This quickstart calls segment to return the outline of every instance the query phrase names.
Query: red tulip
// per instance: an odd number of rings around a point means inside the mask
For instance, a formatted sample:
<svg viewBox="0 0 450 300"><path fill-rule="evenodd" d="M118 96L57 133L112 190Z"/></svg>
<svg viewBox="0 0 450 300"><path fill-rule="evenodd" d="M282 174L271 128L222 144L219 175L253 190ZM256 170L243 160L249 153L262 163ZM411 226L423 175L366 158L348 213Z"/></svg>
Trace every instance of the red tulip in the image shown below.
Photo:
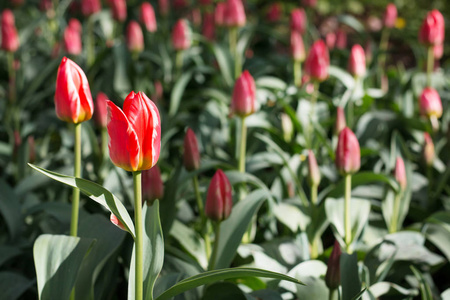
<svg viewBox="0 0 450 300"><path fill-rule="evenodd" d="M55 98L55 107L58 118L64 121L77 124L85 121L91 119L93 113L94 107L89 85L86 75L80 67L70 59L63 57L63 58L57 72Z"/></svg>
<svg viewBox="0 0 450 300"><path fill-rule="evenodd" d="M108 99L107 95L101 92L100 91L97 95L95 103L95 109L94 120L98 127L102 128L106 128L107 124L107 107L106 102Z"/></svg>
<svg viewBox="0 0 450 300"><path fill-rule="evenodd" d="M168 14L170 6L169 0L158 0L158 4L159 12L162 16L166 16Z"/></svg>
<svg viewBox="0 0 450 300"><path fill-rule="evenodd" d="M396 179L400 186L401 190L405 190L407 185L407 181L405 167L403 159L401 157L397 157L396 163L394 171L395 180Z"/></svg>
<svg viewBox="0 0 450 300"><path fill-rule="evenodd" d="M349 73L356 77L360 77L365 75L366 69L365 53L363 47L357 44L352 47L349 59L348 66Z"/></svg>
<svg viewBox="0 0 450 300"><path fill-rule="evenodd" d="M78 55L80 54L82 50L81 31L82 31L81 24L77 19L72 18L69 22L67 27L65 29L63 37L65 51L69 54L74 55Z"/></svg>
<svg viewBox="0 0 450 300"><path fill-rule="evenodd" d="M290 42L290 44L291 54L295 62L296 61L302 62L304 61L306 56L305 51L303 40L301 34L297 31L291 31Z"/></svg>
<svg viewBox="0 0 450 300"><path fill-rule="evenodd" d="M424 134L424 138L425 142L423 148L423 154L424 160L427 166L432 166L434 161L435 155L435 151L434 144L430 135L426 132Z"/></svg>
<svg viewBox="0 0 450 300"><path fill-rule="evenodd" d="M305 63L305 73L311 77L311 78L320 82L328 78L328 68L330 63L328 50L325 45L325 43L321 40L317 40L312 46L309 53Z"/></svg>
<svg viewBox="0 0 450 300"><path fill-rule="evenodd" d="M175 9L181 10L185 9L188 5L187 1L185 0L173 0L173 5Z"/></svg>
<svg viewBox="0 0 450 300"><path fill-rule="evenodd" d="M282 7L281 3L277 2L275 3L273 3L269 8L267 15L267 20L270 22L277 22L281 19L282 13Z"/></svg>
<svg viewBox="0 0 450 300"><path fill-rule="evenodd" d="M327 270L325 276L325 282L328 288L332 290L337 289L339 286L341 281L340 270L340 263L341 249L339 244L336 240L335 242L329 260L328 259Z"/></svg>
<svg viewBox="0 0 450 300"><path fill-rule="evenodd" d="M433 52L435 60L438 60L442 58L444 52L444 48L443 44L438 44L434 45L434 47Z"/></svg>
<svg viewBox="0 0 450 300"><path fill-rule="evenodd" d="M112 15L114 19L120 22L124 22L126 20L127 14L127 8L126 1L124 0L109 0L109 3L111 7L112 11Z"/></svg>
<svg viewBox="0 0 450 300"><path fill-rule="evenodd" d="M420 113L425 116L430 118L431 117L441 118L443 111L441 100L441 99L438 93L435 89L428 87L423 90L423 91L420 97L419 105L420 107Z"/></svg>
<svg viewBox="0 0 450 300"><path fill-rule="evenodd" d="M328 49L330 50L334 49L336 42L336 34L332 32L328 33L327 33L325 37L326 44Z"/></svg>
<svg viewBox="0 0 450 300"><path fill-rule="evenodd" d="M321 176L319 168L313 151L312 150L308 150L308 179L311 186L317 186L319 185L321 180Z"/></svg>
<svg viewBox="0 0 450 300"><path fill-rule="evenodd" d="M430 12L427 15L421 26L419 33L419 41L424 44L429 46L432 45L443 44L444 40L445 32L445 26L444 19L442 15L438 10L435 9Z"/></svg>
<svg viewBox="0 0 450 300"><path fill-rule="evenodd" d="M383 19L383 23L386 28L393 28L395 25L397 18L397 9L394 3L389 3L386 7L386 8Z"/></svg>
<svg viewBox="0 0 450 300"><path fill-rule="evenodd" d="M198 142L195 133L189 128L186 133L184 140L184 147L183 162L185 167L187 171L193 171L199 169L200 165L200 155L199 151Z"/></svg>
<svg viewBox="0 0 450 300"><path fill-rule="evenodd" d="M161 125L159 112L155 104L142 92L135 93L131 92L125 99L123 107L123 111L112 102L107 100L108 116L108 123L107 127L109 136L109 151L111 160L115 165L128 171L140 171L152 168L158 160L160 154L161 134Z"/></svg>
<svg viewBox="0 0 450 300"><path fill-rule="evenodd" d="M291 13L290 27L291 31L297 31L301 34L302 34L306 31L307 19L305 11L301 8L296 8L298 9L294 9Z"/></svg>
<svg viewBox="0 0 450 300"><path fill-rule="evenodd" d="M347 45L347 34L346 32L342 30L338 30L336 34L336 45L335 45L337 49L342 49L340 50L346 49Z"/></svg>
<svg viewBox="0 0 450 300"><path fill-rule="evenodd" d="M215 20L215 24L218 26L224 26L225 24L225 19L226 3L224 2L220 2L218 3L217 3L214 14Z"/></svg>
<svg viewBox="0 0 450 300"><path fill-rule="evenodd" d="M256 107L256 88L254 80L250 73L246 69L242 74L236 81L233 91L232 99L231 104L231 112L236 115L243 117L247 116L255 112Z"/></svg>
<svg viewBox="0 0 450 300"><path fill-rule="evenodd" d="M130 52L138 53L143 51L144 47L144 39L142 30L140 26L136 21L132 20L133 21L130 21L127 27L127 34L126 36L127 46Z"/></svg>
<svg viewBox="0 0 450 300"><path fill-rule="evenodd" d="M175 50L178 51L188 49L191 45L191 31L186 20L182 19L181 19L176 22L176 23L173 29L172 34L172 43Z"/></svg>
<svg viewBox="0 0 450 300"><path fill-rule="evenodd" d="M6 9L2 12L1 23L1 48L8 52L14 52L18 49L20 44L18 35L17 30L15 26L15 19L13 14L11 10Z"/></svg>
<svg viewBox="0 0 450 300"><path fill-rule="evenodd" d="M203 20L202 33L207 39L211 41L214 40L215 36L215 26L214 13L210 12L206 12L204 15Z"/></svg>
<svg viewBox="0 0 450 300"><path fill-rule="evenodd" d="M81 10L84 16L89 16L94 14L100 11L101 9L101 4L99 0L81 0Z"/></svg>
<svg viewBox="0 0 450 300"><path fill-rule="evenodd" d="M226 26L231 27L241 27L245 25L246 23L246 16L244 8L244 6L241 0L228 0L226 3L226 7L224 17L224 21Z"/></svg>
<svg viewBox="0 0 450 300"><path fill-rule="evenodd" d="M153 7L149 2L143 2L140 8L140 21L145 27L148 32L155 32L157 29L157 24Z"/></svg>
<svg viewBox="0 0 450 300"><path fill-rule="evenodd" d="M336 152L336 159L335 161L338 171L344 175L356 173L360 168L360 147L356 135L347 127L340 132L338 139L338 142Z"/></svg>
<svg viewBox="0 0 450 300"><path fill-rule="evenodd" d="M142 198L143 202L147 202L148 205L152 205L154 201L158 199L161 200L164 195L164 185L161 176L160 168L156 165L150 169L142 171Z"/></svg>
<svg viewBox="0 0 450 300"><path fill-rule="evenodd" d="M219 169L215 174L212 179L209 186L207 194L205 209L205 215L209 218L214 221L222 221L228 218L231 212L233 203L232 200L232 192L231 185L228 178L223 171Z"/></svg>
<svg viewBox="0 0 450 300"><path fill-rule="evenodd" d="M335 132L338 136L342 130L346 127L346 121L344 109L341 107L337 107L337 112L335 126Z"/></svg>

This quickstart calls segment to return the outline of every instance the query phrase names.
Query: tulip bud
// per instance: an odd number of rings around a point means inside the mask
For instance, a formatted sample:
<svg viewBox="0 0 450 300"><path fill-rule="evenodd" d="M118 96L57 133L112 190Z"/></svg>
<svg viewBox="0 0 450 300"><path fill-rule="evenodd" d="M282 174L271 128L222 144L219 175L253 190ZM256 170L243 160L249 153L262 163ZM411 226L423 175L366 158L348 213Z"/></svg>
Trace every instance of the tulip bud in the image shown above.
<svg viewBox="0 0 450 300"><path fill-rule="evenodd" d="M202 17L201 12L199 8L193 8L188 15L188 19L193 26L198 27L201 25L202 21Z"/></svg>
<svg viewBox="0 0 450 300"><path fill-rule="evenodd" d="M112 213L111 212L110 219L111 223L113 224L122 230L127 231L127 230L121 221Z"/></svg>
<svg viewBox="0 0 450 300"><path fill-rule="evenodd" d="M68 24L64 32L63 38L64 44L64 48L67 53L71 55L77 55L81 54L82 50L81 31L82 31L81 24L77 19L71 19Z"/></svg>
<svg viewBox="0 0 450 300"><path fill-rule="evenodd" d="M35 141L34 137L31 134L27 139L29 150L29 161L30 163L34 163L36 158Z"/></svg>
<svg viewBox="0 0 450 300"><path fill-rule="evenodd" d="M154 201L158 199L161 200L164 195L164 185L161 177L160 168L156 165L150 169L142 171L142 198L143 202L147 202L147 205L152 205Z"/></svg>
<svg viewBox="0 0 450 300"><path fill-rule="evenodd" d="M133 20L128 24L127 29L126 42L127 40L127 46L130 52L137 53L139 53L143 51L144 47L144 39L142 30L140 26L137 22Z"/></svg>
<svg viewBox="0 0 450 300"><path fill-rule="evenodd" d="M119 22L123 22L126 20L127 14L127 6L125 0L109 0L109 3L111 7L112 11L112 15L115 20Z"/></svg>
<svg viewBox="0 0 450 300"><path fill-rule="evenodd" d="M14 155L17 155L18 152L20 147L22 144L22 138L20 132L18 130L14 130L14 135L13 133L14 139L14 145L13 149L14 151Z"/></svg>
<svg viewBox="0 0 450 300"><path fill-rule="evenodd" d="M195 133L191 130L193 129L188 128L184 140L184 147L183 162L185 167L187 171L191 171L198 170L200 166L200 155L199 151L198 142Z"/></svg>
<svg viewBox="0 0 450 300"><path fill-rule="evenodd" d="M154 93L153 98L155 98L155 101L160 101L163 97L163 87L161 81L157 80L154 83Z"/></svg>
<svg viewBox="0 0 450 300"><path fill-rule="evenodd" d="M224 17L224 21L226 26L231 27L243 27L246 23L246 17L244 8L243 4L241 0L227 0L225 8L226 6Z"/></svg>
<svg viewBox="0 0 450 300"><path fill-rule="evenodd" d="M91 119L93 113L94 107L89 85L86 75L78 65L68 58L64 57L62 60L57 72L55 98L54 96L56 112L58 118L64 121L77 124L85 121Z"/></svg>
<svg viewBox="0 0 450 300"><path fill-rule="evenodd" d="M346 121L344 109L341 107L337 107L337 112L335 126L335 134L338 135L339 135L342 130L346 127Z"/></svg>
<svg viewBox="0 0 450 300"><path fill-rule="evenodd" d="M406 189L407 183L407 181L405 167L403 159L401 157L397 157L394 173L395 178L399 184L402 191Z"/></svg>
<svg viewBox="0 0 450 300"><path fill-rule="evenodd" d="M348 68L349 72L355 77L363 77L366 71L366 65L364 49L359 45L357 44L352 47L350 57L349 56Z"/></svg>
<svg viewBox="0 0 450 300"><path fill-rule="evenodd" d="M215 24L218 26L224 26L225 24L225 19L226 3L224 2L220 2L216 4L216 6L214 14Z"/></svg>
<svg viewBox="0 0 450 300"><path fill-rule="evenodd" d="M311 186L317 186L319 185L321 180L321 176L319 168L313 151L312 150L308 150L308 179Z"/></svg>
<svg viewBox="0 0 450 300"><path fill-rule="evenodd" d="M152 5L148 2L143 2L140 8L140 21L145 27L148 32L156 32L157 28L157 24L154 10Z"/></svg>
<svg viewBox="0 0 450 300"><path fill-rule="evenodd" d="M215 26L214 13L208 12L207 11L204 15L203 20L202 33L207 39L211 41L214 40L215 36Z"/></svg>
<svg viewBox="0 0 450 300"><path fill-rule="evenodd" d="M326 44L328 49L330 50L334 49L336 42L336 34L332 32L330 32L326 34L325 39Z"/></svg>
<svg viewBox="0 0 450 300"><path fill-rule="evenodd" d="M188 4L187 4L186 0L173 0L173 5L175 9L180 10L185 10L183 9L187 8Z"/></svg>
<svg viewBox="0 0 450 300"><path fill-rule="evenodd" d="M328 261L326 274L325 277L325 282L328 288L331 290L337 289L339 286L341 281L340 270L340 263L341 249L339 244L336 240L335 242L330 257Z"/></svg>
<svg viewBox="0 0 450 300"><path fill-rule="evenodd" d="M168 14L170 5L169 0L158 0L158 4L159 12L162 16L166 16Z"/></svg>
<svg viewBox="0 0 450 300"><path fill-rule="evenodd" d="M11 10L6 9L2 12L1 23L1 48L8 52L16 52L19 47L20 41L19 43L19 38L15 24L15 19L13 14Z"/></svg>
<svg viewBox="0 0 450 300"><path fill-rule="evenodd" d="M346 49L347 45L347 34L346 32L342 30L338 30L336 34L336 48L341 50Z"/></svg>
<svg viewBox="0 0 450 300"><path fill-rule="evenodd" d="M435 60L438 60L442 58L444 52L444 48L443 44L436 44L435 46L434 44L433 52Z"/></svg>
<svg viewBox="0 0 450 300"><path fill-rule="evenodd" d="M46 12L50 11L53 7L53 2L50 0L41 0L40 3L39 7L41 11Z"/></svg>
<svg viewBox="0 0 450 300"><path fill-rule="evenodd" d="M269 8L267 15L267 20L270 22L277 22L281 19L282 13L282 7L281 3L277 2L275 3L273 3Z"/></svg>
<svg viewBox="0 0 450 300"><path fill-rule="evenodd" d="M335 159L336 166L339 172L344 175L352 174L356 172L360 169L360 147L357 138L353 132L346 126L340 133L338 138L338 142L336 152L336 161Z"/></svg>
<svg viewBox="0 0 450 300"><path fill-rule="evenodd" d="M397 18L397 9L394 3L389 3L386 7L385 13L384 14L383 21L384 27L389 28L393 28L395 25Z"/></svg>
<svg viewBox="0 0 450 300"><path fill-rule="evenodd" d="M106 102L108 98L105 93L99 92L97 95L95 103L95 110L94 119L97 126L101 128L106 128L107 124L107 107Z"/></svg>
<svg viewBox="0 0 450 300"><path fill-rule="evenodd" d="M297 31L291 31L290 42L291 54L293 58L294 61L302 62L304 61L306 56L305 51L303 40L301 34Z"/></svg>
<svg viewBox="0 0 450 300"><path fill-rule="evenodd" d="M101 9L101 4L99 0L81 0L81 10L83 15L87 17L88 16L92 15L100 11Z"/></svg>
<svg viewBox="0 0 450 300"><path fill-rule="evenodd" d="M291 31L297 31L301 34L305 34L304 33L306 30L307 19L305 11L301 8L296 8L298 9L294 9L291 13L290 27Z"/></svg>
<svg viewBox="0 0 450 300"><path fill-rule="evenodd" d="M328 78L328 68L330 63L328 50L325 45L325 43L321 40L317 40L312 46L309 53L305 63L305 73L311 77L311 79L321 82Z"/></svg>
<svg viewBox="0 0 450 300"><path fill-rule="evenodd" d="M442 106L441 99L438 93L435 89L428 87L423 90L423 91L420 97L419 105L420 107L420 114L429 118L439 118L442 116L443 110Z"/></svg>
<svg viewBox="0 0 450 300"><path fill-rule="evenodd" d="M176 22L176 23L173 29L172 34L172 43L175 50L178 51L188 49L191 45L191 31L186 20L182 19L181 19Z"/></svg>
<svg viewBox="0 0 450 300"><path fill-rule="evenodd" d="M435 9L430 12L428 12L427 16L423 22L419 32L419 41L424 44L428 46L439 44L443 44L444 40L445 32L445 24L444 19L442 15L438 10Z"/></svg>
<svg viewBox="0 0 450 300"><path fill-rule="evenodd" d="M159 159L161 140L161 123L158 109L154 103L142 92L135 93L131 92L125 99L122 110L109 100L107 101L108 115L108 123L107 127L109 136L109 150L111 161L117 166L127 171L140 171L149 169L153 167Z"/></svg>
<svg viewBox="0 0 450 300"><path fill-rule="evenodd" d="M214 221L222 221L228 218L231 212L233 204L232 197L232 192L231 185L228 178L223 171L219 169L214 175L211 181L208 189L207 194L205 209L205 215L209 218Z"/></svg>
<svg viewBox="0 0 450 300"><path fill-rule="evenodd" d="M431 136L427 133L425 131L424 135L424 139L425 141L423 149L423 154L424 160L427 166L432 166L434 161L435 155L434 143L433 142Z"/></svg>
<svg viewBox="0 0 450 300"><path fill-rule="evenodd" d="M255 112L256 108L256 88L254 80L250 73L246 69L242 74L236 81L233 91L232 99L231 104L231 113L241 117L245 117Z"/></svg>
<svg viewBox="0 0 450 300"><path fill-rule="evenodd" d="M293 124L291 118L286 113L282 113L281 116L281 123L283 134L284 140L289 143L291 141L294 130Z"/></svg>

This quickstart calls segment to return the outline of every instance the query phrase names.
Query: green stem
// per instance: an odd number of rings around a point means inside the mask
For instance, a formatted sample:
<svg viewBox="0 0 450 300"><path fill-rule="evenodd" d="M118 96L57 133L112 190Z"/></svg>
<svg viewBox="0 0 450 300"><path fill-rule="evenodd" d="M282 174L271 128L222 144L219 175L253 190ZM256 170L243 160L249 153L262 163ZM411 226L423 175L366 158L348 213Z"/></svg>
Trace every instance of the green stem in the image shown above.
<svg viewBox="0 0 450 300"><path fill-rule="evenodd" d="M316 81L315 80L313 90L310 101L311 102L311 106L310 121L308 125L307 139L308 143L308 148L310 149L314 148L312 146L312 138L314 126L313 125L315 112L315 108L318 96L318 94L320 83Z"/></svg>
<svg viewBox="0 0 450 300"><path fill-rule="evenodd" d="M356 93L356 91L358 87L359 81L359 77L355 77L355 83L352 92L348 101L347 112L347 125L350 129L351 128L353 127L354 117L354 97Z"/></svg>
<svg viewBox="0 0 450 300"><path fill-rule="evenodd" d="M388 43L389 39L389 33L390 33L388 28L384 28L386 29L383 29L380 41L379 49L380 53L379 64L381 72L382 71L384 70L387 54ZM384 73L383 71L382 74Z"/></svg>
<svg viewBox="0 0 450 300"><path fill-rule="evenodd" d="M427 55L427 85L428 87L432 87L431 76L433 72L434 62L434 51L433 46L429 46L428 48Z"/></svg>
<svg viewBox="0 0 450 300"><path fill-rule="evenodd" d="M102 161L104 161L107 159L108 155L108 136L107 129L106 127L102 127L101 130L101 137Z"/></svg>
<svg viewBox="0 0 450 300"><path fill-rule="evenodd" d="M7 52L8 71L9 77L9 100L12 105L16 102L16 74L14 66L14 53L12 52Z"/></svg>
<svg viewBox="0 0 450 300"><path fill-rule="evenodd" d="M302 62L297 60L295 61L294 62L294 67L293 65L294 71L294 82L295 86L300 87L302 82L301 75L302 77L301 63Z"/></svg>
<svg viewBox="0 0 450 300"><path fill-rule="evenodd" d="M176 70L175 71L175 78L178 79L181 75L181 73L183 65L183 50L178 50L177 52L176 50L176 55L175 66Z"/></svg>
<svg viewBox="0 0 450 300"><path fill-rule="evenodd" d="M313 222L315 221L314 219L316 214L314 213L316 209L317 204L318 186L319 185L315 184L311 186L311 205L312 203L311 210L311 218L313 218ZM319 252L318 245L319 241L318 238L314 238L311 244L311 259L316 259L318 256Z"/></svg>
<svg viewBox="0 0 450 300"><path fill-rule="evenodd" d="M345 237L346 249L348 254L352 254L351 244L352 240L351 228L350 217L351 219L350 212L351 188L351 174L347 174L346 176L345 174L345 186L344 219Z"/></svg>
<svg viewBox="0 0 450 300"><path fill-rule="evenodd" d="M141 171L133 172L134 193L135 225L136 229L135 246L135 300L143 300L143 234L142 205L142 199L141 176Z"/></svg>
<svg viewBox="0 0 450 300"><path fill-rule="evenodd" d="M318 191L318 186L319 185L315 184L311 186L311 204L312 202L313 206L316 206L317 205Z"/></svg>
<svg viewBox="0 0 450 300"><path fill-rule="evenodd" d="M205 243L205 248L207 257L209 257L211 253L209 234L207 226L207 219L205 215L203 201L202 201L199 188L198 177L197 175L194 175L193 180L193 184L196 197L197 206L199 211L199 213L201 220L201 228L203 236Z"/></svg>
<svg viewBox="0 0 450 300"><path fill-rule="evenodd" d="M402 193L400 192L396 194L394 201L393 213L392 214L390 226L389 231L389 233L393 233L397 232L398 222L400 206L401 196Z"/></svg>
<svg viewBox="0 0 450 300"><path fill-rule="evenodd" d="M319 252L318 247L318 242L319 242L318 238L314 238L311 244L311 252L310 256L312 260L316 259L317 258L319 254L317 253Z"/></svg>
<svg viewBox="0 0 450 300"><path fill-rule="evenodd" d="M329 289L329 298L327 299L331 300L335 300L336 297L335 297L337 290L338 289Z"/></svg>
<svg viewBox="0 0 450 300"><path fill-rule="evenodd" d="M87 36L88 40L87 47L87 62L88 68L92 66L95 60L95 53L94 34L94 20L92 15L88 19L87 29L88 31Z"/></svg>
<svg viewBox="0 0 450 300"><path fill-rule="evenodd" d="M240 76L241 70L241 64L239 56L238 58L237 48L238 32L238 28L236 27L231 27L229 30L229 44L230 52L235 64L235 73L235 79L236 79Z"/></svg>
<svg viewBox="0 0 450 300"><path fill-rule="evenodd" d="M80 178L81 172L81 123L79 123L74 125L75 136L74 153L74 177ZM73 188L72 205L71 221L70 230L70 235L73 236L77 236L77 235L79 208L80 192L78 188Z"/></svg>
<svg viewBox="0 0 450 300"><path fill-rule="evenodd" d="M214 270L216 261L218 248L220 236L220 229L221 221L220 221L215 224L214 223L215 231L215 238L213 250L209 263L208 270Z"/></svg>
<svg viewBox="0 0 450 300"><path fill-rule="evenodd" d="M247 133L247 129L245 121L246 117L244 116L245 117L241 117L241 139L240 144L239 163L239 170L241 173L245 173L245 167L246 153Z"/></svg>

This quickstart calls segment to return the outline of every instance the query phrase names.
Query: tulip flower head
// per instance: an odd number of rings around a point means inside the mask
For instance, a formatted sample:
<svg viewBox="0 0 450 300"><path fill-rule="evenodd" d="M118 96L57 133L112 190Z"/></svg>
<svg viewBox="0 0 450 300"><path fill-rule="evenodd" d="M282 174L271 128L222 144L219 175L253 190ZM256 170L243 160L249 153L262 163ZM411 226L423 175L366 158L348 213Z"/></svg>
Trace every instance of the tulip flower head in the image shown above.
<svg viewBox="0 0 450 300"><path fill-rule="evenodd" d="M148 205L152 205L154 201L158 199L161 200L164 195L164 185L161 176L160 168L156 165L150 169L142 171L142 200L148 204Z"/></svg>
<svg viewBox="0 0 450 300"><path fill-rule="evenodd" d="M202 33L207 39L211 41L214 40L215 36L215 24L214 13L210 12L206 12L203 18Z"/></svg>
<svg viewBox="0 0 450 300"><path fill-rule="evenodd" d="M155 104L142 92L137 93L132 92L126 97L122 110L109 100L107 101L108 115L108 123L107 127L109 136L109 151L112 162L117 166L127 171L140 171L149 169L153 167L159 159L161 139L161 128L159 112Z"/></svg>
<svg viewBox="0 0 450 300"><path fill-rule="evenodd" d="M302 36L301 35L298 31L291 31L290 40L290 44L291 54L294 61L304 62L302 61L304 61L306 57L304 45Z"/></svg>
<svg viewBox="0 0 450 300"><path fill-rule="evenodd" d="M236 81L233 91L232 99L231 104L231 113L241 117L245 117L255 112L256 108L256 88L254 80L250 73L246 69L242 74Z"/></svg>
<svg viewBox="0 0 450 300"><path fill-rule="evenodd" d="M433 141L429 133L425 132L424 135L424 140L425 142L423 148L423 157L425 162L427 166L432 166L434 161L435 155L435 150Z"/></svg>
<svg viewBox="0 0 450 300"><path fill-rule="evenodd" d="M274 3L270 6L268 11L267 14L267 18L269 22L277 22L281 19L282 13L282 7L281 3L277 2L275 3Z"/></svg>
<svg viewBox="0 0 450 300"><path fill-rule="evenodd" d="M352 47L349 59L348 65L348 69L350 73L351 74L355 77L361 77L365 75L366 69L366 59L364 50L361 45L356 44Z"/></svg>
<svg viewBox="0 0 450 300"><path fill-rule="evenodd" d="M337 49L342 49L340 50L346 49L347 45L347 33L341 29L336 32L336 43L335 45Z"/></svg>
<svg viewBox="0 0 450 300"><path fill-rule="evenodd" d="M328 49L330 50L334 49L336 42L336 34L334 32L330 32L326 34L325 39L326 44Z"/></svg>
<svg viewBox="0 0 450 300"><path fill-rule="evenodd" d="M133 20L128 24L127 29L127 33L126 38L127 46L130 52L135 53L139 53L143 51L144 47L144 39L142 30L140 26L137 22Z"/></svg>
<svg viewBox="0 0 450 300"><path fill-rule="evenodd" d="M76 19L71 19L68 24L64 32L63 38L64 44L64 48L67 53L73 55L77 55L81 54L82 50L82 45L81 36L82 30L81 23Z"/></svg>
<svg viewBox="0 0 450 300"><path fill-rule="evenodd" d="M405 167L403 159L401 157L397 157L394 172L394 176L397 181L399 184L402 191L406 189L407 183L407 181Z"/></svg>
<svg viewBox="0 0 450 300"><path fill-rule="evenodd" d="M117 217L117 216L112 213L111 212L110 219L111 223L113 224L122 230L127 231L126 227L123 224Z"/></svg>
<svg viewBox="0 0 450 300"><path fill-rule="evenodd" d="M225 9L224 20L225 25L229 27L243 27L246 23L246 16L244 8L244 6L241 0L228 0L226 3Z"/></svg>
<svg viewBox="0 0 450 300"><path fill-rule="evenodd" d="M335 132L338 136L344 128L346 128L346 121L344 109L341 107L337 107L336 121L335 124Z"/></svg>
<svg viewBox="0 0 450 300"><path fill-rule="evenodd" d="M158 0L158 4L159 12L162 16L166 16L168 14L169 10L170 4L169 0Z"/></svg>
<svg viewBox="0 0 450 300"><path fill-rule="evenodd" d="M106 102L108 99L107 95L101 92L100 91L97 95L95 102L95 108L94 119L97 126L101 128L106 128L107 124L107 106Z"/></svg>
<svg viewBox="0 0 450 300"><path fill-rule="evenodd" d="M394 3L389 3L386 7L385 13L384 14L383 21L384 27L389 28L393 28L395 25L397 18L397 9Z"/></svg>
<svg viewBox="0 0 450 300"><path fill-rule="evenodd" d="M1 19L1 48L8 52L14 52L18 49L20 44L18 35L17 30L15 26L15 19L13 14L11 10L6 9L2 12Z"/></svg>
<svg viewBox="0 0 450 300"><path fill-rule="evenodd" d="M322 40L318 40L312 45L305 63L305 73L312 79L321 82L328 78L328 69L330 62L328 49L326 48L325 44Z"/></svg>
<svg viewBox="0 0 450 300"><path fill-rule="evenodd" d="M232 190L231 185L229 180L223 171L219 169L214 175L210 183L207 193L205 208L205 215L209 218L214 221L222 221L228 218L231 212L233 204L232 199Z"/></svg>
<svg viewBox="0 0 450 300"><path fill-rule="evenodd" d="M124 22L126 19L127 15L127 11L126 0L109 0L109 3L111 7L112 11L112 15L115 20L119 22Z"/></svg>
<svg viewBox="0 0 450 300"><path fill-rule="evenodd" d="M325 276L325 282L328 288L332 290L337 289L339 286L341 281L340 270L340 257L342 252L339 244L336 240L335 242L329 260L328 259L327 270Z"/></svg>
<svg viewBox="0 0 450 300"><path fill-rule="evenodd" d="M101 5L100 0L81 0L81 10L84 16L86 16L86 17L94 14L100 11L101 9Z"/></svg>
<svg viewBox="0 0 450 300"><path fill-rule="evenodd" d="M308 7L315 7L317 4L317 0L302 0L302 2L303 6Z"/></svg>
<svg viewBox="0 0 450 300"><path fill-rule="evenodd" d="M200 165L200 156L197 138L193 130L189 128L186 133L184 140L184 147L183 162L185 167L187 171L193 171L199 169Z"/></svg>
<svg viewBox="0 0 450 300"><path fill-rule="evenodd" d="M220 2L216 4L216 5L214 13L215 24L218 26L224 26L225 24L225 19L226 3L224 2Z"/></svg>
<svg viewBox="0 0 450 300"><path fill-rule="evenodd" d="M443 44L445 35L445 24L444 19L442 15L438 10L434 9L428 13L426 17L423 22L419 32L419 41L424 44L428 46L440 44Z"/></svg>
<svg viewBox="0 0 450 300"><path fill-rule="evenodd" d="M156 32L157 28L157 24L154 10L152 5L148 2L143 2L140 8L140 21L144 26L148 32Z"/></svg>
<svg viewBox="0 0 450 300"><path fill-rule="evenodd" d="M300 34L304 34L306 30L307 20L306 14L304 10L305 9L299 8L295 9L291 12L291 14L290 27L291 31L296 31L300 33Z"/></svg>
<svg viewBox="0 0 450 300"><path fill-rule="evenodd" d="M192 42L191 39L191 30L189 26L187 21L185 19L181 19L176 22L176 23L173 29L172 34L172 42L173 46L176 51L186 50L186 49L190 48Z"/></svg>
<svg viewBox="0 0 450 300"><path fill-rule="evenodd" d="M64 57L62 60L57 72L55 98L54 96L56 112L58 118L64 121L76 124L89 120L92 116L94 110L94 106L87 77L83 71L78 65L68 58Z"/></svg>
<svg viewBox="0 0 450 300"><path fill-rule="evenodd" d="M420 107L420 114L429 118L439 118L442 116L443 110L442 106L441 99L438 93L435 89L428 87L423 90L423 91L420 97L419 105Z"/></svg>
<svg viewBox="0 0 450 300"><path fill-rule="evenodd" d="M321 178L320 170L319 169L316 158L313 151L312 150L308 150L308 179L311 186L317 186L320 184Z"/></svg>
<svg viewBox="0 0 450 300"><path fill-rule="evenodd" d="M335 162L338 170L341 174L346 175L356 173L360 168L360 147L357 138L353 132L346 126L340 133L338 138L338 142L336 152L336 158Z"/></svg>

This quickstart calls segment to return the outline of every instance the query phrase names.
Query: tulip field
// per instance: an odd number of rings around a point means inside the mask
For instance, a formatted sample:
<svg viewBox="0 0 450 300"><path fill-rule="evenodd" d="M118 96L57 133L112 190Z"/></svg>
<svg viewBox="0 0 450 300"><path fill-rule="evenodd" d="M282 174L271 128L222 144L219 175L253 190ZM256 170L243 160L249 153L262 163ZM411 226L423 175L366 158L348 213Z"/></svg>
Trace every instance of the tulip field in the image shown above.
<svg viewBox="0 0 450 300"><path fill-rule="evenodd" d="M444 0L425 1L301 0L1 0L0 13L0 300L32 299L49 300L239 300L301 300L450 299L450 44L446 42L450 19L450 2Z"/></svg>

